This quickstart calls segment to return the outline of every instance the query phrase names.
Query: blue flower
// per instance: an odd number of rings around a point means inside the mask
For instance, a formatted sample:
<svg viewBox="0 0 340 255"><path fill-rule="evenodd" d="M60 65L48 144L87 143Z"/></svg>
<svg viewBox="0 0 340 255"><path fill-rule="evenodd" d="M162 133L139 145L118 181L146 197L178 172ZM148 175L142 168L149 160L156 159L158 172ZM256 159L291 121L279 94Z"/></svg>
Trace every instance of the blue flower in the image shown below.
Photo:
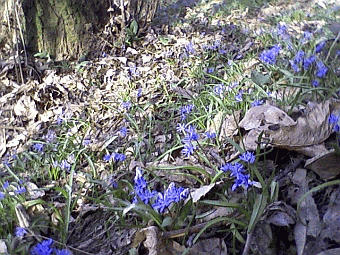
<svg viewBox="0 0 340 255"><path fill-rule="evenodd" d="M319 81L317 80L313 80L311 84L313 85L311 86L317 87L321 86L320 85Z"/></svg>
<svg viewBox="0 0 340 255"><path fill-rule="evenodd" d="M236 188L241 186L242 187L245 189L248 189L249 186L254 184L255 183L249 180L249 175L247 175L240 173L242 174L239 174L238 178L236 178L234 183L232 187L232 191L234 191Z"/></svg>
<svg viewBox="0 0 340 255"><path fill-rule="evenodd" d="M308 71L307 70L309 69L310 65L316 61L316 57L312 55L313 56L308 57L310 58L305 58L303 61L303 66L304 70Z"/></svg>
<svg viewBox="0 0 340 255"><path fill-rule="evenodd" d="M309 40L310 39L313 37L313 33L309 32L310 31L305 31L303 35L305 39Z"/></svg>
<svg viewBox="0 0 340 255"><path fill-rule="evenodd" d="M336 124L338 122L339 118L340 117L334 114L332 114L330 115L328 120L330 124Z"/></svg>
<svg viewBox="0 0 340 255"><path fill-rule="evenodd" d="M240 159L251 164L253 164L254 163L256 158L254 154L251 152L248 151L244 153L239 156Z"/></svg>
<svg viewBox="0 0 340 255"><path fill-rule="evenodd" d="M233 169L233 165L231 163L227 163L221 167L220 170L224 172L231 171Z"/></svg>
<svg viewBox="0 0 340 255"><path fill-rule="evenodd" d="M243 97L243 92L241 89L239 92L235 97L235 101L238 102L242 102L243 100L242 95Z"/></svg>
<svg viewBox="0 0 340 255"><path fill-rule="evenodd" d="M215 139L216 137L216 133L209 131L204 133L206 137L206 138L211 139Z"/></svg>
<svg viewBox="0 0 340 255"><path fill-rule="evenodd" d="M196 131L194 126L190 125L186 125L186 127L185 131L189 133L195 133Z"/></svg>
<svg viewBox="0 0 340 255"><path fill-rule="evenodd" d="M55 255L71 255L71 252L69 250L65 249L60 249L62 250L56 249L55 250Z"/></svg>
<svg viewBox="0 0 340 255"><path fill-rule="evenodd" d="M222 97L225 90L225 85L221 84L217 85L216 85L213 90L214 90L214 92L215 94L220 96L221 97Z"/></svg>
<svg viewBox="0 0 340 255"><path fill-rule="evenodd" d="M155 196L157 192L155 191L150 191L146 189L141 189L139 190L138 190L137 194L141 200L144 204L148 204L150 199L151 199Z"/></svg>
<svg viewBox="0 0 340 255"><path fill-rule="evenodd" d="M103 160L105 161L109 161L111 159L111 155L109 154L107 154L103 156Z"/></svg>
<svg viewBox="0 0 340 255"><path fill-rule="evenodd" d="M59 126L64 120L62 116L60 115L58 116L56 121Z"/></svg>
<svg viewBox="0 0 340 255"><path fill-rule="evenodd" d="M316 73L316 76L319 78L321 78L325 76L328 70L327 68L322 61L318 61L320 62L316 62L318 63L316 64L318 69Z"/></svg>
<svg viewBox="0 0 340 255"><path fill-rule="evenodd" d="M181 123L177 125L176 130L178 132L184 132L186 129L186 124L183 124Z"/></svg>
<svg viewBox="0 0 340 255"><path fill-rule="evenodd" d="M122 137L125 137L127 135L128 131L129 130L125 127L122 127L119 132Z"/></svg>
<svg viewBox="0 0 340 255"><path fill-rule="evenodd" d="M51 130L49 130L45 136L44 137L44 138L48 143L52 143L56 137L56 135L55 131Z"/></svg>
<svg viewBox="0 0 340 255"><path fill-rule="evenodd" d="M125 102L124 100L121 104L121 105L124 109L129 110L130 109L132 105L130 101Z"/></svg>
<svg viewBox="0 0 340 255"><path fill-rule="evenodd" d="M256 100L252 103L252 107L254 107L262 105L264 102L263 100Z"/></svg>
<svg viewBox="0 0 340 255"><path fill-rule="evenodd" d="M2 192L0 192L0 201L4 199L5 198L5 194Z"/></svg>
<svg viewBox="0 0 340 255"><path fill-rule="evenodd" d="M190 143L192 141L197 141L199 139L199 135L197 133L193 132L188 132L190 133L187 133L185 137L182 141L184 143Z"/></svg>
<svg viewBox="0 0 340 255"><path fill-rule="evenodd" d="M294 63L297 64L303 62L305 54L301 49L300 51L298 51L294 58Z"/></svg>
<svg viewBox="0 0 340 255"><path fill-rule="evenodd" d="M131 66L130 68L129 66L129 71L132 76L139 76L140 74L140 73L136 66Z"/></svg>
<svg viewBox="0 0 340 255"><path fill-rule="evenodd" d="M136 93L137 98L141 97L142 95L142 88L139 88L137 91L137 95Z"/></svg>
<svg viewBox="0 0 340 255"><path fill-rule="evenodd" d="M169 206L169 202L165 196L164 194L160 193L159 192L156 200L152 205L153 209L158 211L159 213L163 213L165 209Z"/></svg>
<svg viewBox="0 0 340 255"><path fill-rule="evenodd" d="M165 194L160 193L159 192L156 200L152 205L152 207L160 213L163 213L165 209L171 205L171 203L175 202L179 202L181 200L186 199L189 195L189 189L185 189L182 187L177 188L175 184L175 183L172 182L164 193Z"/></svg>
<svg viewBox="0 0 340 255"><path fill-rule="evenodd" d="M20 227L16 227L15 232L15 236L18 237L23 237L26 233L27 235L27 232L25 228Z"/></svg>
<svg viewBox="0 0 340 255"><path fill-rule="evenodd" d="M286 24L278 24L278 26L277 31L276 31L279 36L281 36L285 34L287 29L287 28Z"/></svg>
<svg viewBox="0 0 340 255"><path fill-rule="evenodd" d="M64 161L63 159L59 165L62 170L64 170L69 171L71 167L71 165L67 162L68 161L64 159Z"/></svg>
<svg viewBox="0 0 340 255"><path fill-rule="evenodd" d="M295 73L300 72L301 69L299 68L295 62L296 61L291 60L288 62L290 62L292 69L293 67L294 72L297 72Z"/></svg>
<svg viewBox="0 0 340 255"><path fill-rule="evenodd" d="M43 152L44 145L39 143L37 143L33 145L34 150L41 153Z"/></svg>
<svg viewBox="0 0 340 255"><path fill-rule="evenodd" d="M194 146L190 143L186 143L185 142L184 147L181 152L183 155L187 157L194 153L195 147L196 146Z"/></svg>
<svg viewBox="0 0 340 255"><path fill-rule="evenodd" d="M209 74L213 73L215 69L212 67L207 69L207 73Z"/></svg>
<svg viewBox="0 0 340 255"><path fill-rule="evenodd" d="M234 176L237 178L239 178L237 177L245 171L245 170L243 165L239 163L234 163L236 164L233 164L231 171L230 169L231 173L230 175L231 177Z"/></svg>
<svg viewBox="0 0 340 255"><path fill-rule="evenodd" d="M321 41L321 42L317 44L315 48L315 52L318 53L322 51L326 44L326 42L325 41Z"/></svg>
<svg viewBox="0 0 340 255"><path fill-rule="evenodd" d="M194 106L195 105L190 104L192 105L187 105L182 107L180 111L181 112L182 120L185 120L187 115L188 114L193 110Z"/></svg>
<svg viewBox="0 0 340 255"><path fill-rule="evenodd" d="M143 202L143 203L148 204L149 200L153 198L156 194L158 192L153 191L151 192L145 188L147 188L147 183L143 176L141 167L140 169L138 166L136 169L136 175L134 179L135 184L134 187L134 192L136 196L134 198L132 202L133 203L137 203L138 201L137 195Z"/></svg>
<svg viewBox="0 0 340 255"><path fill-rule="evenodd" d="M112 153L111 157L116 161L118 162L119 161L124 161L126 158L127 157L123 154L116 153Z"/></svg>
<svg viewBox="0 0 340 255"><path fill-rule="evenodd" d="M189 43L185 45L185 49L188 54L194 54L195 52L195 50L192 42L189 42Z"/></svg>
<svg viewBox="0 0 340 255"><path fill-rule="evenodd" d="M6 189L9 187L9 182L10 181L6 180L3 185L2 187L4 191Z"/></svg>
<svg viewBox="0 0 340 255"><path fill-rule="evenodd" d="M84 138L83 142L83 146L86 146L90 144L91 142L91 137L89 136L85 138Z"/></svg>
<svg viewBox="0 0 340 255"><path fill-rule="evenodd" d="M270 49L262 52L260 56L260 60L265 63L273 65L275 64L277 55L278 55L281 49L280 45L275 45Z"/></svg>
<svg viewBox="0 0 340 255"><path fill-rule="evenodd" d="M340 128L339 124L336 124L333 128L334 131L338 133L339 133L340 129Z"/></svg>
<svg viewBox="0 0 340 255"><path fill-rule="evenodd" d="M51 255L53 251L53 250L50 246L52 245L53 241L50 237L48 240L45 240L39 243L33 247L31 251L31 255Z"/></svg>
<svg viewBox="0 0 340 255"><path fill-rule="evenodd" d="M26 192L26 188L21 186L19 186L15 191L16 194L21 194Z"/></svg>

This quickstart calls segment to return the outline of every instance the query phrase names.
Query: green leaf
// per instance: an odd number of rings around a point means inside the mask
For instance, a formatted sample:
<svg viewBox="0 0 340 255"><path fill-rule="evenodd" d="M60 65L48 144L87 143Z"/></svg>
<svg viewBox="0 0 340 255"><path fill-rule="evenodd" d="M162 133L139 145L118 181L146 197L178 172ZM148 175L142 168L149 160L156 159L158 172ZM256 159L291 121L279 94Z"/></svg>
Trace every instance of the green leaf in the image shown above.
<svg viewBox="0 0 340 255"><path fill-rule="evenodd" d="M193 241L193 244L195 244L198 239L203 233L206 229L222 221L228 221L232 223L237 224L241 226L246 227L246 224L240 221L233 218L227 217L220 217L218 218L217 218L208 222L200 231L196 236Z"/></svg>
<svg viewBox="0 0 340 255"><path fill-rule="evenodd" d="M45 58L50 59L50 54L48 52L44 51L45 52L41 52L34 54L34 57L43 58L44 59Z"/></svg>
<svg viewBox="0 0 340 255"><path fill-rule="evenodd" d="M166 46L168 45L170 40L171 40L171 38L165 37L160 36L159 39L162 44Z"/></svg>
<svg viewBox="0 0 340 255"><path fill-rule="evenodd" d="M254 70L251 73L251 78L254 83L260 86L266 84L270 83L270 75L266 74L268 75L263 75L263 74L258 72Z"/></svg>
<svg viewBox="0 0 340 255"><path fill-rule="evenodd" d="M164 227L170 226L173 222L173 218L169 216L167 218L166 216L163 220L162 225Z"/></svg>
<svg viewBox="0 0 340 255"><path fill-rule="evenodd" d="M137 35L138 29L138 22L137 24L136 20L133 20L130 25L130 29L133 34L133 35Z"/></svg>
<svg viewBox="0 0 340 255"><path fill-rule="evenodd" d="M259 194L254 205L253 211L251 217L248 227L247 233L249 234L253 230L256 225L256 224L262 215L266 207L267 203L267 197L262 194Z"/></svg>

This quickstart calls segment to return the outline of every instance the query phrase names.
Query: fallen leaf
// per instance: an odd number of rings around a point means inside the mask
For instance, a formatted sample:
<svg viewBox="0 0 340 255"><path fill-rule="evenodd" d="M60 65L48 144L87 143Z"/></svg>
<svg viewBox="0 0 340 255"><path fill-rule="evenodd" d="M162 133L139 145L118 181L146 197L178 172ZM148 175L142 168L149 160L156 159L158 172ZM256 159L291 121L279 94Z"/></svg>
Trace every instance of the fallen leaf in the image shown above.
<svg viewBox="0 0 340 255"><path fill-rule="evenodd" d="M31 182L26 182L26 185L28 194L28 198L32 200L40 198L44 196L45 195L45 191L41 189L39 189L37 185Z"/></svg>
<svg viewBox="0 0 340 255"><path fill-rule="evenodd" d="M308 156L316 156L320 151L324 152L323 148L321 144L326 140L333 131L333 127L327 122L331 113L340 111L340 101L333 99L318 104L314 103L310 103L304 110L304 113L295 121L283 111L274 106L269 105L253 107L248 111L240 123L239 126L250 132L244 136L244 143L247 150L256 149L259 135L262 133L265 141L267 141L274 146L296 151L308 153ZM310 147L304 150L304 147L313 146L316 145L321 145L314 148Z"/></svg>
<svg viewBox="0 0 340 255"><path fill-rule="evenodd" d="M228 254L227 247L223 239L217 238L210 238L212 239L208 239L200 240L193 245L189 250L189 254L195 255L199 254L200 255L226 255Z"/></svg>
<svg viewBox="0 0 340 255"><path fill-rule="evenodd" d="M340 220L339 222L340 216L340 205L335 205L337 206L330 206L327 210L323 217L323 222L325 227L321 232L321 236L324 238L328 238L338 243L340 242L339 229L340 231Z"/></svg>
<svg viewBox="0 0 340 255"><path fill-rule="evenodd" d="M206 195L215 185L215 183L213 183L209 185L205 185L195 190L190 192L191 196L191 199L192 197L194 203L200 200L201 198L202 197ZM189 197L188 199L190 199Z"/></svg>
<svg viewBox="0 0 340 255"><path fill-rule="evenodd" d="M312 170L318 174L322 179L327 180L331 179L335 177L339 174L340 174L340 156L336 153L334 149L332 149L332 150L321 153L316 156L312 158L307 160L305 164L305 167Z"/></svg>
<svg viewBox="0 0 340 255"><path fill-rule="evenodd" d="M14 106L14 112L17 116L21 116L25 117L29 120L33 120L36 116L38 113L37 109L36 108L35 101L30 98L32 97L24 95L23 95Z"/></svg>
<svg viewBox="0 0 340 255"><path fill-rule="evenodd" d="M237 124L239 121L241 112L240 111L236 111L233 116L232 114L228 115L220 111L215 116L213 120L208 123L207 132L213 132L217 134L219 133L219 138L220 140L227 137L231 137L237 130Z"/></svg>

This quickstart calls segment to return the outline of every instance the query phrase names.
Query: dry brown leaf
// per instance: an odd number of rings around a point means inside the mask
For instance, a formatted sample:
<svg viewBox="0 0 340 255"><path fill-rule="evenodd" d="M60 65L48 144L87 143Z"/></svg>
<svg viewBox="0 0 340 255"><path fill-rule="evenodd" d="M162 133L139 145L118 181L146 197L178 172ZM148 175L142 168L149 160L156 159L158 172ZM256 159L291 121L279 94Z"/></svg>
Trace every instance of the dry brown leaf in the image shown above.
<svg viewBox="0 0 340 255"><path fill-rule="evenodd" d="M217 133L218 133L220 129L220 134L219 139L222 139L228 137L228 138L232 136L237 130L237 123L239 122L240 116L241 111L237 111L232 115L228 115L222 112L218 112L210 123L208 123L207 131Z"/></svg>
<svg viewBox="0 0 340 255"><path fill-rule="evenodd" d="M255 149L257 145L256 142L260 134L263 132L263 137L267 139L271 144L275 146L305 153L310 156L315 156L317 153L324 152L323 148L321 144L326 140L333 131L333 127L329 124L328 120L331 113L340 111L340 100L330 100L318 104L314 103L309 104L302 115L295 121L284 112L276 107L267 105L263 106L254 107L249 110L244 118L240 123L240 127L250 131L244 138L246 149ZM303 148L304 147L313 146L315 145L320 145L315 147Z"/></svg>
<svg viewBox="0 0 340 255"><path fill-rule="evenodd" d="M14 106L14 112L17 116L21 116L25 117L29 120L33 120L36 116L38 113L34 100L32 100L30 96L23 95Z"/></svg>
<svg viewBox="0 0 340 255"><path fill-rule="evenodd" d="M333 178L337 176L340 172L340 158L337 154L333 148L332 150L323 152L324 153L320 153L316 156L306 161L305 167L312 170L318 174L319 176L325 180L328 180Z"/></svg>

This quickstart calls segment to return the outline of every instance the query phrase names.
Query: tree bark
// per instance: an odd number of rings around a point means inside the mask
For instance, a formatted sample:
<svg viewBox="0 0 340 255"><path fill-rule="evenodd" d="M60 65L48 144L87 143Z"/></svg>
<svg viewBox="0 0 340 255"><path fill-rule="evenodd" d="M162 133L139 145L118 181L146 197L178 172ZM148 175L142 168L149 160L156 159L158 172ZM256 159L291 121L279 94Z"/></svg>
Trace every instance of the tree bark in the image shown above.
<svg viewBox="0 0 340 255"><path fill-rule="evenodd" d="M26 45L29 51L33 53L42 52L46 52L57 60L66 59L77 59L88 52L94 39L93 35L97 30L105 25L109 17L107 11L109 7L109 1L105 0L22 0L22 8L25 18L25 25Z"/></svg>

